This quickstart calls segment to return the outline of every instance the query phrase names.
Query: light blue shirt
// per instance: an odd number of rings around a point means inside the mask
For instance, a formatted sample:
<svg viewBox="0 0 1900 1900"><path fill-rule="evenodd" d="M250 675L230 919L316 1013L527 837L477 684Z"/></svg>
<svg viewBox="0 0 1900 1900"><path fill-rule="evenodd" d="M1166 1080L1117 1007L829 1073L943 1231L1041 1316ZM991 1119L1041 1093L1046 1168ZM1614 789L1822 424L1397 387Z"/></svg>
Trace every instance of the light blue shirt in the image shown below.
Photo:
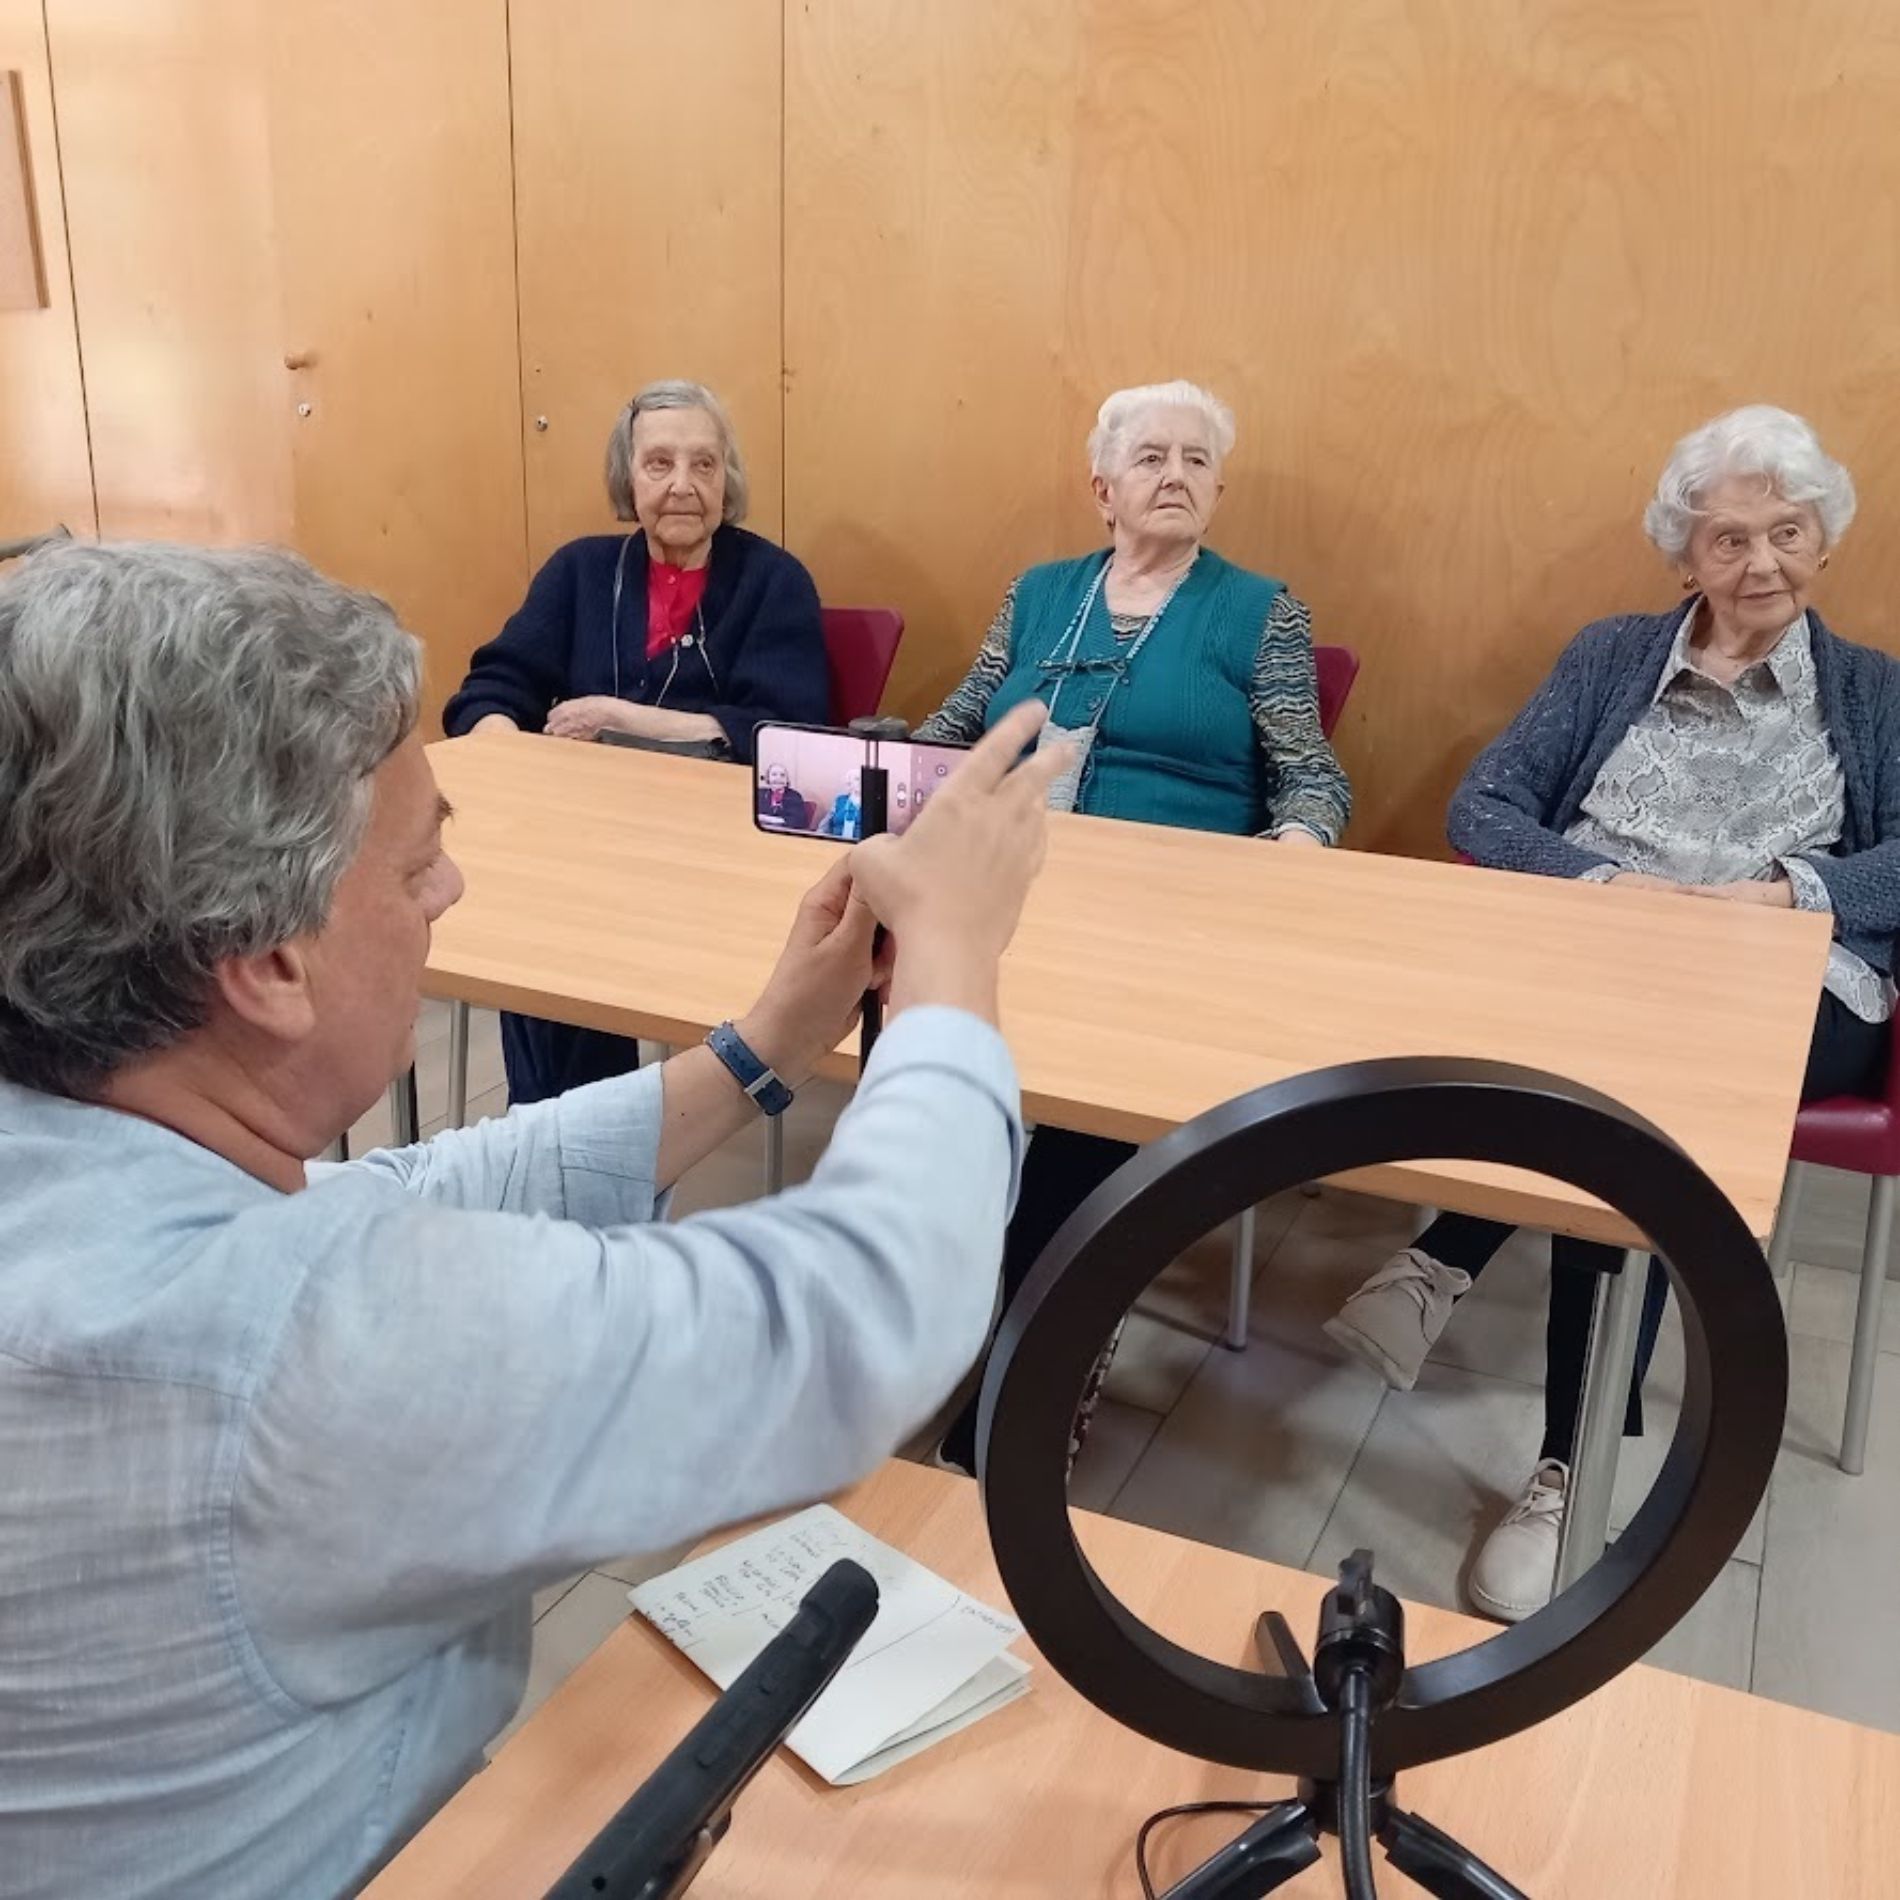
<svg viewBox="0 0 1900 1900"><path fill-rule="evenodd" d="M996 1032L960 1012L915 1009L892 1022L812 1181L765 1202L653 1225L662 1087L657 1069L615 1079L412 1148L311 1172L307 1191L285 1196L175 1133L131 1116L0 1085L0 1895L299 1899L352 1893L453 1790L517 1706L526 1678L533 1590L615 1554L666 1548L721 1522L803 1502L857 1478L933 1414L975 1358L987 1331L1022 1140L1014 1069Z"/></svg>

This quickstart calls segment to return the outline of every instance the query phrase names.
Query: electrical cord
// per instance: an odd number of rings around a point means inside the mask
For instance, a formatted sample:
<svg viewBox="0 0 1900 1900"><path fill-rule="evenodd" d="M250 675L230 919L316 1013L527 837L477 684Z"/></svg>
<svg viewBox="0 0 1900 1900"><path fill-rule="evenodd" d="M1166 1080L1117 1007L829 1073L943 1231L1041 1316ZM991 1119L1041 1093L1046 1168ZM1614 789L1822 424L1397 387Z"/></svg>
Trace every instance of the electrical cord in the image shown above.
<svg viewBox="0 0 1900 1900"><path fill-rule="evenodd" d="M1140 1826L1135 1840L1135 1859L1143 1900L1159 1900L1147 1863L1147 1844L1152 1833L1160 1825L1171 1820L1205 1814L1261 1816L1276 1804L1260 1802L1202 1801L1182 1804L1164 1809L1149 1816Z"/></svg>
<svg viewBox="0 0 1900 1900"><path fill-rule="evenodd" d="M1378 1900L1372 1860L1370 1751L1371 1745L1371 1685L1369 1665L1356 1662L1347 1664L1340 1681L1341 1765L1337 1796L1338 1824L1346 1900Z"/></svg>

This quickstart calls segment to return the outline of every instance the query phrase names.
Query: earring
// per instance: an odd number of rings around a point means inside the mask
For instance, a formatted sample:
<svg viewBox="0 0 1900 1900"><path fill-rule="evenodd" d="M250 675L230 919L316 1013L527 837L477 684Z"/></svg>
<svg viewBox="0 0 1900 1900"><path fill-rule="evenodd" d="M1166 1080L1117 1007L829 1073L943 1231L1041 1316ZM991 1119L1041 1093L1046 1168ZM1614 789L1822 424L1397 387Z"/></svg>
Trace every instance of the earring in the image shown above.
<svg viewBox="0 0 1900 1900"><path fill-rule="evenodd" d="M1824 570L1829 566L1831 556L1825 554L1820 558L1819 567Z"/></svg>
<svg viewBox="0 0 1900 1900"><path fill-rule="evenodd" d="M1694 591L1697 585L1695 577L1691 574L1684 577L1682 583L1684 593Z"/></svg>

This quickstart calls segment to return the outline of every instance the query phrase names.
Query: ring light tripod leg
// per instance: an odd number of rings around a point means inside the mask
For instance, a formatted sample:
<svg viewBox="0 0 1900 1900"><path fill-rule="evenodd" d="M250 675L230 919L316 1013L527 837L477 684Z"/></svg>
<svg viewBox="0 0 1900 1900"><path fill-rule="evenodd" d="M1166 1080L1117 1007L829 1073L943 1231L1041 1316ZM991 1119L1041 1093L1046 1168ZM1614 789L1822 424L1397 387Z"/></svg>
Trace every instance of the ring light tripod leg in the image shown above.
<svg viewBox="0 0 1900 1900"><path fill-rule="evenodd" d="M1648 1254L1632 1250L1625 1255L1621 1272L1600 1276L1556 1572L1555 1592L1559 1594L1597 1562L1608 1542L1609 1520L1648 1268Z"/></svg>

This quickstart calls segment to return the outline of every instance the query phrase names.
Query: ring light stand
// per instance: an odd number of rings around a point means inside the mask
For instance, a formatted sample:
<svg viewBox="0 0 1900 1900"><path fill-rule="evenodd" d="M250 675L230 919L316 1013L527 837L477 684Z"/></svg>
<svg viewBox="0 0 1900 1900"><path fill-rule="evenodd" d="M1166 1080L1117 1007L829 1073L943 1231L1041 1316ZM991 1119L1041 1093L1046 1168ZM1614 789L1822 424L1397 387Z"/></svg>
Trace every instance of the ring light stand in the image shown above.
<svg viewBox="0 0 1900 1900"><path fill-rule="evenodd" d="M1349 1727L1361 1731L1373 1827L1394 1813L1389 1784L1399 1770L1484 1746L1547 1718L1601 1686L1643 1655L1699 1600L1743 1535L1769 1479L1785 1413L1788 1367L1784 1320L1762 1253L1736 1210L1705 1173L1662 1133L1613 1100L1563 1079L1515 1066L1473 1060L1404 1058L1341 1066L1293 1078L1228 1102L1145 1147L1083 1203L1050 1243L1004 1319L981 1391L978 1470L999 1573L1016 1612L1053 1668L1114 1719L1168 1747L1232 1766L1302 1778L1295 1859L1206 1868L1172 1891L1182 1900L1264 1894L1317 1856L1313 1833L1338 1828L1342 1742ZM1350 1559L1327 1602L1312 1672L1280 1623L1262 1630L1268 1674L1226 1666L1177 1646L1141 1621L1102 1582L1077 1544L1068 1514L1066 1457L1071 1421L1088 1372L1116 1323L1161 1271L1213 1226L1287 1187L1364 1167L1427 1157L1507 1164L1574 1185L1611 1207L1647 1236L1681 1299L1687 1378L1676 1434L1650 1496L1603 1559L1541 1611L1467 1651L1406 1669L1393 1599L1371 1582L1369 1553ZM1516 1891L1424 1824L1404 1815L1381 1836L1395 1860L1435 1893L1509 1896ZM1341 1709L1346 1676L1373 1706L1350 1716ZM1413 1826L1420 1863L1389 1836Z"/></svg>

